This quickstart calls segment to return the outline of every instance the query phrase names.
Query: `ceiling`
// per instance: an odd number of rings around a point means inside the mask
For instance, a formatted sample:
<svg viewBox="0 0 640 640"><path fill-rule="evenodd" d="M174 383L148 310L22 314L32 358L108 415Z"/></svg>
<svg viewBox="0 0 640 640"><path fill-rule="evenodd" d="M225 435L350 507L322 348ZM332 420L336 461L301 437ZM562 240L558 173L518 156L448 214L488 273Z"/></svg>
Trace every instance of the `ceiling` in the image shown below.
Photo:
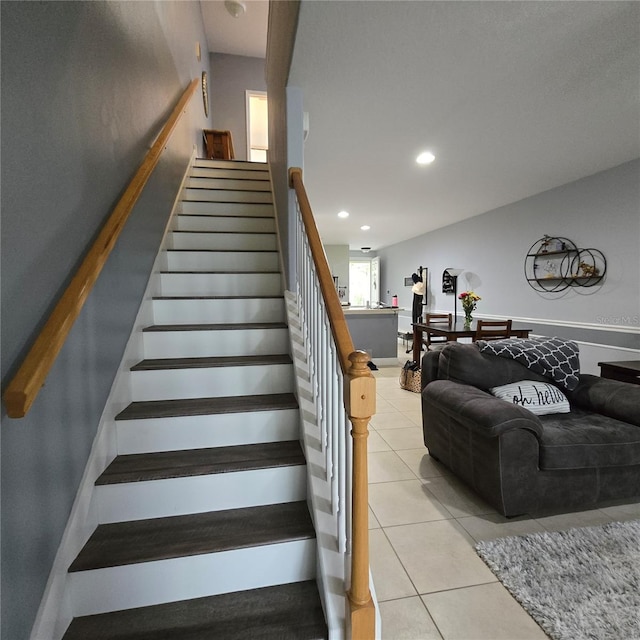
<svg viewBox="0 0 640 640"><path fill-rule="evenodd" d="M309 113L309 135L305 145L304 179L324 244L348 244L353 250L366 246L375 250L465 219L640 157L640 2L547 2L363 1L302 1L289 85L303 89L304 110ZM422 150L431 150L437 158L431 165L418 166L414 159ZM203 1L203 13L216 6L224 3ZM341 209L351 213L345 221L336 216Z"/></svg>
<svg viewBox="0 0 640 640"><path fill-rule="evenodd" d="M245 5L246 9L245 13L236 19L226 10L224 0L200 0L201 8L209 50L211 52L264 58L266 53L268 13L268 0L241 0L241 4Z"/></svg>

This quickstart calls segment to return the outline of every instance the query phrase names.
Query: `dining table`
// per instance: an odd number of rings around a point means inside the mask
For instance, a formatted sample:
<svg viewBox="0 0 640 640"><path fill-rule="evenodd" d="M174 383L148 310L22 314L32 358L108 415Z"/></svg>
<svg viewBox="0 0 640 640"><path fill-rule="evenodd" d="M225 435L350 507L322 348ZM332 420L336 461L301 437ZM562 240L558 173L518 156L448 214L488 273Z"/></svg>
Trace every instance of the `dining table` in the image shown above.
<svg viewBox="0 0 640 640"><path fill-rule="evenodd" d="M464 318L454 320L451 324L445 323L413 323L413 361L420 363L420 355L423 343L423 335L425 332L433 335L446 337L446 341L456 341L461 338L471 338L472 342L476 339L477 327L477 321L473 320L470 325L466 324ZM511 329L511 337L524 338L528 338L532 329L526 325L514 323Z"/></svg>

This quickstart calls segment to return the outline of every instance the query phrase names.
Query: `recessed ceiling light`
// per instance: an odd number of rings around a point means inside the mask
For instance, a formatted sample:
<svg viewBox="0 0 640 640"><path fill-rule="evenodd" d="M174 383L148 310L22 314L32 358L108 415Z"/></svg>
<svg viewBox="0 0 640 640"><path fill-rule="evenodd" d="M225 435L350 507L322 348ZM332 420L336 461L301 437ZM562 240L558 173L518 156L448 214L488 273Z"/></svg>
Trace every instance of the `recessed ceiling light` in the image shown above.
<svg viewBox="0 0 640 640"><path fill-rule="evenodd" d="M349 217L349 213L348 212L343 210L344 211L341 211L337 214L339 218L345 218Z"/></svg>
<svg viewBox="0 0 640 640"><path fill-rule="evenodd" d="M360 227L361 230L366 231L370 229L371 227L368 225L364 225Z"/></svg>
<svg viewBox="0 0 640 640"><path fill-rule="evenodd" d="M431 164L435 159L435 155L429 151L421 152L415 161L419 164L424 164L422 165Z"/></svg>

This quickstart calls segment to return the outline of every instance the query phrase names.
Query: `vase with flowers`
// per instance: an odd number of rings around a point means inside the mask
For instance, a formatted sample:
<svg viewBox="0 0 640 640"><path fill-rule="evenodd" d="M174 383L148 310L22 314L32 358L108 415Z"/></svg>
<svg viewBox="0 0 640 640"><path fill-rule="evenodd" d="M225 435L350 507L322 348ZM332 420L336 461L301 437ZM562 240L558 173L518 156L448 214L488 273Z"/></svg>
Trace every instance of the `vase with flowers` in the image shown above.
<svg viewBox="0 0 640 640"><path fill-rule="evenodd" d="M458 298L461 300L463 309L465 314L465 322L464 324L467 329L470 327L472 320L472 313L476 308L476 304L482 298L473 291L466 291L459 294Z"/></svg>

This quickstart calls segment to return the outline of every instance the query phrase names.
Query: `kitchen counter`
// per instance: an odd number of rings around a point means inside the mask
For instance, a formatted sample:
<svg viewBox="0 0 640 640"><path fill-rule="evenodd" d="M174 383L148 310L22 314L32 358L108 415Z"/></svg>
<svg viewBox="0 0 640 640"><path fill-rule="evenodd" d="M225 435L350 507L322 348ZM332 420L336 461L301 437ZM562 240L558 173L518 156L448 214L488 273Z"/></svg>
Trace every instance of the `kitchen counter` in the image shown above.
<svg viewBox="0 0 640 640"><path fill-rule="evenodd" d="M342 307L355 348L369 353L375 364L396 364L398 360L397 356L398 342L398 313L403 309L396 307L370 308L350 306L352 307Z"/></svg>
<svg viewBox="0 0 640 640"><path fill-rule="evenodd" d="M382 315L387 314L392 314L397 315L399 311L403 310L402 308L396 307L371 308L361 307L354 307L352 306L348 307L344 306L343 309L345 316L351 315L362 314L378 314Z"/></svg>

